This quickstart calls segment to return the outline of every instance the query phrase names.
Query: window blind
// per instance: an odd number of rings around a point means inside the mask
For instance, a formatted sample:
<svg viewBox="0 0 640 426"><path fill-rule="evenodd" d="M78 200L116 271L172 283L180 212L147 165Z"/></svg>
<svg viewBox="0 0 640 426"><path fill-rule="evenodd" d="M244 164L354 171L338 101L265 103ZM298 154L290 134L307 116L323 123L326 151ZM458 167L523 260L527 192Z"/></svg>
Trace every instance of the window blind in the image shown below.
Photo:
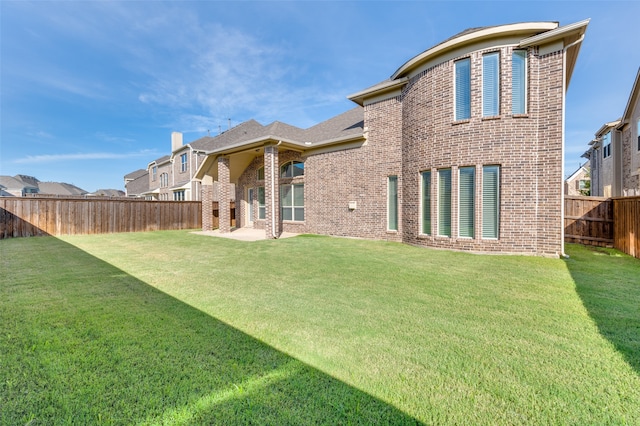
<svg viewBox="0 0 640 426"><path fill-rule="evenodd" d="M388 230L398 230L398 204L397 181L397 176L389 176L388 179Z"/></svg>
<svg viewBox="0 0 640 426"><path fill-rule="evenodd" d="M526 114L526 64L527 50L514 50L512 56L512 114Z"/></svg>
<svg viewBox="0 0 640 426"><path fill-rule="evenodd" d="M483 169L483 186L482 215L482 238L498 238L499 234L499 180L500 166L485 166Z"/></svg>
<svg viewBox="0 0 640 426"><path fill-rule="evenodd" d="M451 236L451 169L438 170L438 234L442 236Z"/></svg>
<svg viewBox="0 0 640 426"><path fill-rule="evenodd" d="M470 77L470 59L466 58L455 62L455 120L469 119L471 115L471 97L470 88L471 84Z"/></svg>
<svg viewBox="0 0 640 426"><path fill-rule="evenodd" d="M422 173L422 198L421 200L422 204L422 234L431 235L431 171L426 171Z"/></svg>
<svg viewBox="0 0 640 426"><path fill-rule="evenodd" d="M487 54L483 55L483 116L495 116L499 115L499 53L497 52Z"/></svg>
<svg viewBox="0 0 640 426"><path fill-rule="evenodd" d="M459 170L459 226L459 236L474 238L474 222L475 200L475 167L461 167Z"/></svg>

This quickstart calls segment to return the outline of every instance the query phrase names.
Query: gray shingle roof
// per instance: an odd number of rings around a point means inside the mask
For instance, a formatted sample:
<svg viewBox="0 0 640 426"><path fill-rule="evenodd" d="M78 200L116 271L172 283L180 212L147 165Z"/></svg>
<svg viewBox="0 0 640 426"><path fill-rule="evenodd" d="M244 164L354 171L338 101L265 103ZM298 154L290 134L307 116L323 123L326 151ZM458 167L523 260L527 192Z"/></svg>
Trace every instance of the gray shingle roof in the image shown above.
<svg viewBox="0 0 640 426"><path fill-rule="evenodd" d="M43 194L58 195L83 195L88 193L88 192L74 185L66 183L56 182L39 182L39 192Z"/></svg>
<svg viewBox="0 0 640 426"><path fill-rule="evenodd" d="M128 174L124 176L124 179L127 180L131 179L132 180L144 175L148 175L148 171L145 169L139 169L135 171Z"/></svg>
<svg viewBox="0 0 640 426"><path fill-rule="evenodd" d="M315 143L353 136L357 136L362 135L364 128L364 108L359 106L352 109L309 128L305 132L304 138L306 138L303 142L310 142Z"/></svg>
<svg viewBox="0 0 640 426"><path fill-rule="evenodd" d="M12 190L21 190L25 188L37 189L39 186L32 185L14 177L8 176L0 176L0 183L5 189Z"/></svg>
<svg viewBox="0 0 640 426"><path fill-rule="evenodd" d="M149 191L149 174L145 170L145 173L139 176L126 184L127 196L138 196L144 193Z"/></svg>

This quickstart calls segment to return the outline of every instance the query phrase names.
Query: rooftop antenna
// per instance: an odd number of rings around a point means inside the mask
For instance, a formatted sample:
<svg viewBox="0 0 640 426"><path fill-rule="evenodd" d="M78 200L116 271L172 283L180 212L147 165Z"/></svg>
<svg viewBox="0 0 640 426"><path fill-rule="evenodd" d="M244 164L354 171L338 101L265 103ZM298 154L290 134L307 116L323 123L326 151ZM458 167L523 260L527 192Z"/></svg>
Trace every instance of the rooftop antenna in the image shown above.
<svg viewBox="0 0 640 426"><path fill-rule="evenodd" d="M219 129L219 136L222 132L221 129L221 125L218 125Z"/></svg>
<svg viewBox="0 0 640 426"><path fill-rule="evenodd" d="M210 136L210 129L207 129L207 136Z"/></svg>
<svg viewBox="0 0 640 426"><path fill-rule="evenodd" d="M230 131L231 127L231 118L228 118L228 128Z"/></svg>

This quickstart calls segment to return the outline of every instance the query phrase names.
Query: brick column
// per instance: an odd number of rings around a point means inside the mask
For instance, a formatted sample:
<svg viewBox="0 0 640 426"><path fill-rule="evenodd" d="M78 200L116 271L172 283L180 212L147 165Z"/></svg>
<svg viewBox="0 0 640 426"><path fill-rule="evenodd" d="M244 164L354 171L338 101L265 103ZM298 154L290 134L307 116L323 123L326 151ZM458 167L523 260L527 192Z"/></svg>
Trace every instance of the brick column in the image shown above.
<svg viewBox="0 0 640 426"><path fill-rule="evenodd" d="M209 231L213 229L213 185L207 185L203 184L201 187L202 219L202 231Z"/></svg>
<svg viewBox="0 0 640 426"><path fill-rule="evenodd" d="M229 158L221 156L217 158L218 168L219 198L218 204L219 208L219 231L222 233L228 233L231 229L230 220L231 222L230 209L230 179Z"/></svg>
<svg viewBox="0 0 640 426"><path fill-rule="evenodd" d="M265 187L265 234L267 239L271 239L278 238L280 234L280 210L279 187L279 166L278 149L277 145L266 145L264 151Z"/></svg>

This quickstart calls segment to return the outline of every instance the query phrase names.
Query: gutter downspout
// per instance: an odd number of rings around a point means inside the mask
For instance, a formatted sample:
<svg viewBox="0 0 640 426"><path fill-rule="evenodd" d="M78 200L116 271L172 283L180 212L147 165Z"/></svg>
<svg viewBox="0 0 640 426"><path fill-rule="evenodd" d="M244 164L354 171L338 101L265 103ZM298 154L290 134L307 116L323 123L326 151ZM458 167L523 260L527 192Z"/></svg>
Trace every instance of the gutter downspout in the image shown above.
<svg viewBox="0 0 640 426"><path fill-rule="evenodd" d="M565 248L565 241L564 243L565 235L564 224L565 208L564 179L565 169L564 165L565 159L565 124L566 102L567 87L566 68L566 53L568 49L580 43L584 40L585 34L583 33L578 39L563 48L562 86L563 90L562 99L562 116L561 159L562 157L561 166L561 183L560 187L561 199L561 214L560 218L561 224L561 250L560 257L566 257Z"/></svg>

